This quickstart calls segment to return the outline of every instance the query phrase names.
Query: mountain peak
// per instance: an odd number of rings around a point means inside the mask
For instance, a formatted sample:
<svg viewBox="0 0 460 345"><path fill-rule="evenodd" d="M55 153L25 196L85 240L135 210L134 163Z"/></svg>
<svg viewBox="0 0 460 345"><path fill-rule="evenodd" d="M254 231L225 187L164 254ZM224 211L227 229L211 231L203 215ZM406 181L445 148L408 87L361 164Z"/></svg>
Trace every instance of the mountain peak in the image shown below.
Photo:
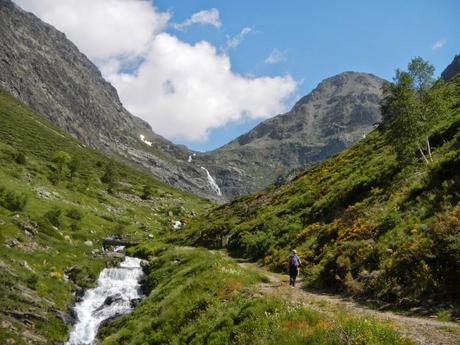
<svg viewBox="0 0 460 345"><path fill-rule="evenodd" d="M367 73L350 71L346 71L327 78L320 82L314 90L309 94L303 97L294 105L293 110L301 105L321 96L347 92L357 92L364 91L369 88L375 89L381 87L383 80L375 75Z"/></svg>
<svg viewBox="0 0 460 345"><path fill-rule="evenodd" d="M379 103L381 99L383 80L371 74L355 72L344 72L324 80L310 93L299 100L289 112L276 116L261 123L252 130L219 149L205 155L207 163L216 174L216 179L224 193L231 196L236 196L259 190L274 182L284 180L309 165L327 158L351 145L364 137L381 118Z"/></svg>

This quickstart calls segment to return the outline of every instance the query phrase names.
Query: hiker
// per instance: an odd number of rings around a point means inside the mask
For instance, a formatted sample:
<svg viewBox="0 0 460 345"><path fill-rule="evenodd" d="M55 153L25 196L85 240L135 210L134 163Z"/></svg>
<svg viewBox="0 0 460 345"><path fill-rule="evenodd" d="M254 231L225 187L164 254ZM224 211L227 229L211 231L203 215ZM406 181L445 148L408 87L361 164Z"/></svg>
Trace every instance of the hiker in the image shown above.
<svg viewBox="0 0 460 345"><path fill-rule="evenodd" d="M294 249L289 257L289 267L290 285L295 288L296 279L299 272L299 267L301 263L299 256L297 256L297 251Z"/></svg>

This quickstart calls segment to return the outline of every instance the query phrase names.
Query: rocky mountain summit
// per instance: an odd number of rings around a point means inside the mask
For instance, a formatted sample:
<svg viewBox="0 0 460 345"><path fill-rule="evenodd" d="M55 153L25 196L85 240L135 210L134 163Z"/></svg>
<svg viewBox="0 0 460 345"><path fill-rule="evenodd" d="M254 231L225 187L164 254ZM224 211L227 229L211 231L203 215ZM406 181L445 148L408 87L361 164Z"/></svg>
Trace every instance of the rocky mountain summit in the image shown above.
<svg viewBox="0 0 460 345"><path fill-rule="evenodd" d="M381 95L382 80L370 74L346 72L321 82L315 90L300 100L291 111L268 120L223 147L208 153L193 152L184 146L174 144L154 133L147 123L129 113L123 106L114 87L104 80L99 70L65 35L32 14L24 11L9 0L0 0L0 86L82 142L116 158L147 170L155 177L171 185L217 201L223 201L265 188L272 183L285 181L307 166L324 159L342 150L365 136L380 119L378 105Z"/></svg>
<svg viewBox="0 0 460 345"><path fill-rule="evenodd" d="M322 81L309 95L300 99L289 112L264 121L252 130L219 149L200 157L216 178L218 184L224 194L233 197L242 195L262 189L275 182L281 183L294 176L305 167L334 155L366 136L381 119L379 104L382 97L381 89L383 80L371 74L352 72L345 72Z"/></svg>

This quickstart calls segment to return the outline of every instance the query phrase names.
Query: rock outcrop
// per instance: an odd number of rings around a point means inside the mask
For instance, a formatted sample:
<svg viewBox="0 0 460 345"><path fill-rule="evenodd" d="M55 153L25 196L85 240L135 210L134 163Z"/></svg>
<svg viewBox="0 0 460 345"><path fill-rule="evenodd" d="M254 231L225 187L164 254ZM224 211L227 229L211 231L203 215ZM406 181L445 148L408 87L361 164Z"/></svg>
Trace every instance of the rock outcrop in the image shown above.
<svg viewBox="0 0 460 345"><path fill-rule="evenodd" d="M459 73L460 73L460 55L456 55L453 60L446 68L441 74L441 78L445 81L448 81L452 79Z"/></svg>

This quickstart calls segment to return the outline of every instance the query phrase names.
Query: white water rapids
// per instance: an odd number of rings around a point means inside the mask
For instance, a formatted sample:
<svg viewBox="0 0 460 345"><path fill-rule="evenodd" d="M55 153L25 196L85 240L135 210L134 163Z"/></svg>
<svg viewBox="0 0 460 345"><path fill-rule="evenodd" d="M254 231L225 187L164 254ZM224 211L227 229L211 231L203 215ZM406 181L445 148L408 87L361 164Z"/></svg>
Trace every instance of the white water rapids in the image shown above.
<svg viewBox="0 0 460 345"><path fill-rule="evenodd" d="M132 310L131 301L142 297L139 282L143 274L140 264L140 259L126 256L123 262L116 268L106 268L101 272L97 282L97 287L86 291L81 301L77 303L74 309L78 318L77 322L71 332L69 340L65 345L90 345L94 344L98 329L102 321L115 316L128 313Z"/></svg>

